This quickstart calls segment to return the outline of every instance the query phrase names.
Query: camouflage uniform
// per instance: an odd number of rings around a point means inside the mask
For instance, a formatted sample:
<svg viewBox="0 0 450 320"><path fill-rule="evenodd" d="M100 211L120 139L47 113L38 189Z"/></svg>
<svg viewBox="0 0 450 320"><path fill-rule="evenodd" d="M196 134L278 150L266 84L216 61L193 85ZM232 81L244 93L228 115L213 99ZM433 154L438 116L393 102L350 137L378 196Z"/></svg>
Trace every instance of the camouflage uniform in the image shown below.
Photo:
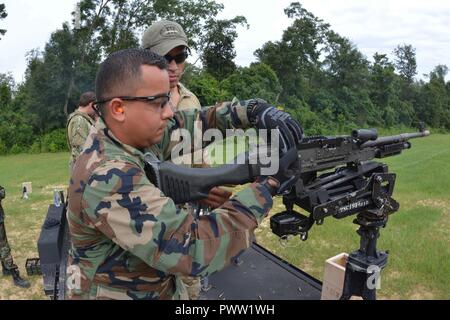
<svg viewBox="0 0 450 320"><path fill-rule="evenodd" d="M0 260L3 267L8 270L18 267L13 263L13 258L11 254L11 250L7 239L4 221L4 211L2 205L2 200L5 196L5 189L0 186Z"/></svg>
<svg viewBox="0 0 450 320"><path fill-rule="evenodd" d="M95 122L89 115L83 112L77 110L70 114L68 118L66 127L67 131L67 142L71 153L69 163L69 167L71 172L76 159L79 155L86 140L90 129Z"/></svg>
<svg viewBox="0 0 450 320"><path fill-rule="evenodd" d="M177 275L204 276L222 269L233 261L234 257L250 246L253 232L272 207L272 198L267 188L255 182L238 193L221 207L204 216L197 218L183 209L177 209L172 200L164 196L146 176L144 169L144 156L143 152L120 142L105 126L104 122L100 119L89 135L85 148L75 164L69 190L68 218L72 244L68 265L81 271L80 287L68 289L68 298L77 299L182 299L187 297ZM221 130L234 127L247 127L246 105L241 105L236 99L231 103L223 103L215 107L198 110L180 111L170 120L162 141L158 146L161 152L168 147L170 132L181 127L193 132L195 119L202 119L204 129L215 127Z"/></svg>
<svg viewBox="0 0 450 320"><path fill-rule="evenodd" d="M177 110L201 109L201 105L197 97L181 83L178 83L177 86L180 94L180 98L179 102L176 107ZM200 277L180 276L182 282L186 287L189 299L194 300L198 299L201 288L201 281ZM169 151L176 144L177 144L180 139L178 130L172 133L172 138L173 142L170 143ZM193 211L194 209L185 204L184 209Z"/></svg>

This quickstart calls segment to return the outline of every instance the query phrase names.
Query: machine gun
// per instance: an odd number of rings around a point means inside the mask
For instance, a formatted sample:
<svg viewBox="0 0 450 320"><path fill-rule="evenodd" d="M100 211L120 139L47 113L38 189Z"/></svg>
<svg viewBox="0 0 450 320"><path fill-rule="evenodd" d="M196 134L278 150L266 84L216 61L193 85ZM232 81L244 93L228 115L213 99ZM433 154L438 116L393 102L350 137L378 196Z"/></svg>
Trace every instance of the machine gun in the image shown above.
<svg viewBox="0 0 450 320"><path fill-rule="evenodd" d="M375 299L375 290L366 287L369 266L375 266L382 270L387 263L387 252L377 252L376 241L379 235L379 228L385 226L389 214L398 210L399 205L392 197L396 174L389 173L387 165L370 160L396 155L411 147L409 140L413 138L428 136L429 132L425 130L416 133L404 134L378 138L376 130L354 130L351 136L315 137L305 137L298 147L300 167L300 178L291 192L282 196L286 210L271 217L270 225L273 233L283 238L298 235L305 241L308 237L308 232L315 223L321 224L326 217L332 216L339 219L356 214L355 224L361 225L358 232L361 238L360 249L350 254L347 264L343 298L359 295L367 299ZM169 162L161 162L151 155L146 154L146 172L148 177L169 197L179 204L204 199L212 187L228 184L243 184L252 181L260 175L261 166L245 164L229 164L216 168L188 168L177 166ZM50 206L38 242L39 255L46 294L55 299L65 299L66 264L69 245L68 228L65 215L66 205L62 194L61 200ZM311 214L308 217L293 210L295 204Z"/></svg>
<svg viewBox="0 0 450 320"><path fill-rule="evenodd" d="M354 203L350 200L362 199L367 192L356 192L373 172L387 173L387 165L369 161L375 158L383 158L400 154L403 150L411 147L410 139L427 136L431 133L425 129L415 133L407 133L379 138L375 129L361 129L353 131L351 136L326 136L305 137L299 145L298 150L301 174L299 180L294 189L289 194L283 195L283 201L288 210L295 204L312 213L312 220L320 221L327 216L333 216L341 218L355 213L355 210L360 210L374 204L372 200L367 203ZM146 163L146 172L149 179L177 204L200 200L207 197L209 190L213 187L228 184L243 184L252 181L260 175L261 169L260 164L227 164L213 168L188 168L179 166L170 162L160 161L151 153L147 153L145 157ZM284 230L282 226L279 230L275 228L274 233L280 236L291 234L302 234L310 229ZM393 184L395 180L395 175L390 173L389 180L393 182L388 196L392 195ZM329 173L330 169L335 169L334 173Z"/></svg>
<svg viewBox="0 0 450 320"><path fill-rule="evenodd" d="M351 136L324 137L306 137L299 146L299 153L301 164L301 176L294 189L288 194L283 196L283 202L287 210L272 217L271 223L272 231L280 237L291 235L300 235L303 241L307 239L309 230L314 223L321 224L326 217L330 216L339 219L365 211L382 211L383 215L395 212L399 207L398 203L392 198L396 175L388 172L387 165L370 160L383 158L400 154L403 150L411 148L410 139L429 135L429 131L425 130L415 133L408 133L378 138L376 130L359 129L353 131ZM310 213L309 218L292 210L294 204Z"/></svg>
<svg viewBox="0 0 450 320"><path fill-rule="evenodd" d="M374 300L376 296L375 286L369 287L368 283L373 272L379 273L387 264L388 252L377 251L376 245L380 228L386 226L389 215L399 210L399 203L392 198L396 175L388 172L388 166L371 160L375 158L383 158L400 154L405 149L411 148L410 139L430 135L429 131L423 129L417 133L409 133L379 138L375 130L354 130L351 136L331 137L307 137L300 146L300 151L302 168L301 177L292 192L282 197L286 210L271 217L270 225L273 232L282 238L292 235L300 235L302 240L308 239L308 232L315 223L319 225L329 216L339 219L357 214L353 222L359 226L357 232L360 237L360 248L351 253L347 261L342 299L348 299L354 295ZM310 213L308 217L293 210L295 204ZM335 171L321 173L330 169Z"/></svg>
<svg viewBox="0 0 450 320"><path fill-rule="evenodd" d="M370 288L366 285L372 270L381 270L387 265L388 252L377 252L376 245L380 227L385 227L388 220L388 215L399 210L399 203L392 198L396 177L395 173L389 173L387 164L371 161L400 154L403 150L411 148L410 139L428 136L430 132L422 128L420 132L378 137L376 129L364 129L354 130L350 136L317 136L304 138L298 147L298 152L301 171L299 180L291 192L282 196L286 210L271 216L270 223L272 232L282 238L298 235L305 241L308 237L308 233L314 224L322 224L325 218L330 216L339 219L352 215L356 215L354 223L360 226L357 232L361 238L359 250L350 254L347 264L343 294L341 299L347 299L354 295L361 296L365 299L375 299L375 288ZM147 159L147 174L165 194L177 203L193 201L206 197L210 188L225 184L240 184L252 181L260 174L260 167L256 165L227 165L217 168L183 168L170 163L157 161L149 155ZM294 210L294 204L308 212L309 217Z"/></svg>

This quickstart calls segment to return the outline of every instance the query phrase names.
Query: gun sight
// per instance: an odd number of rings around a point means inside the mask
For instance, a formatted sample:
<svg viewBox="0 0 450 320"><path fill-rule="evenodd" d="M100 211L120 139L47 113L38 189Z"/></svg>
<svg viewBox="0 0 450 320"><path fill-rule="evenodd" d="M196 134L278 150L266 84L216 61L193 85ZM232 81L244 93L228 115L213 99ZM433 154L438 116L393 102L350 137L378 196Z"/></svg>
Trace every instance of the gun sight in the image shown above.
<svg viewBox="0 0 450 320"><path fill-rule="evenodd" d="M352 131L352 137L360 142L361 144L367 141L373 141L377 139L378 138L378 134L376 129L358 129Z"/></svg>

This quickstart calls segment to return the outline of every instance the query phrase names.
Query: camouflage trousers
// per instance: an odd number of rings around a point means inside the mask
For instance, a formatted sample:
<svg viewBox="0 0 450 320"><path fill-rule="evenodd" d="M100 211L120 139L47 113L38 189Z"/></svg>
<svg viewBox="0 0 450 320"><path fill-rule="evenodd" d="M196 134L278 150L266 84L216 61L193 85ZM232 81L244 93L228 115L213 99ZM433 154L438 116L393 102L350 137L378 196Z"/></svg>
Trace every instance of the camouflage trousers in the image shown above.
<svg viewBox="0 0 450 320"><path fill-rule="evenodd" d="M181 300L198 300L201 288L201 277L183 276L178 276L179 281L183 287L183 292L187 293L187 297L182 295L181 296ZM189 211L192 215L196 216L197 205L190 203L186 203L178 206L180 208Z"/></svg>
<svg viewBox="0 0 450 320"><path fill-rule="evenodd" d="M187 292L188 298L190 300L198 300L201 288L201 278L199 277L183 276L179 277L184 287Z"/></svg>
<svg viewBox="0 0 450 320"><path fill-rule="evenodd" d="M5 268L9 270L15 268L16 266L14 265L10 247L8 243L4 222L0 222L0 260L2 264Z"/></svg>

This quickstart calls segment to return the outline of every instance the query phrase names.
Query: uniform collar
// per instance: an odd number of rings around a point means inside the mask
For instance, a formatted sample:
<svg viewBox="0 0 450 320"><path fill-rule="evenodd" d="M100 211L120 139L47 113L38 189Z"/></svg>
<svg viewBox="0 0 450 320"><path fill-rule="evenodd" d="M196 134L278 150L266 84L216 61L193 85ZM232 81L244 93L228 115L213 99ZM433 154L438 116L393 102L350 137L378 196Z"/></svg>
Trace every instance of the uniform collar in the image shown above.
<svg viewBox="0 0 450 320"><path fill-rule="evenodd" d="M180 94L180 100L186 97L191 97L193 95L182 83L178 82L177 86Z"/></svg>
<svg viewBox="0 0 450 320"><path fill-rule="evenodd" d="M102 118L99 118L99 119L96 124L96 128L98 132L102 132L105 136L105 137L110 139L111 140L113 144L122 149L130 155L139 159L142 161L144 160L144 153L140 150L132 146L126 144L120 141L106 125Z"/></svg>

